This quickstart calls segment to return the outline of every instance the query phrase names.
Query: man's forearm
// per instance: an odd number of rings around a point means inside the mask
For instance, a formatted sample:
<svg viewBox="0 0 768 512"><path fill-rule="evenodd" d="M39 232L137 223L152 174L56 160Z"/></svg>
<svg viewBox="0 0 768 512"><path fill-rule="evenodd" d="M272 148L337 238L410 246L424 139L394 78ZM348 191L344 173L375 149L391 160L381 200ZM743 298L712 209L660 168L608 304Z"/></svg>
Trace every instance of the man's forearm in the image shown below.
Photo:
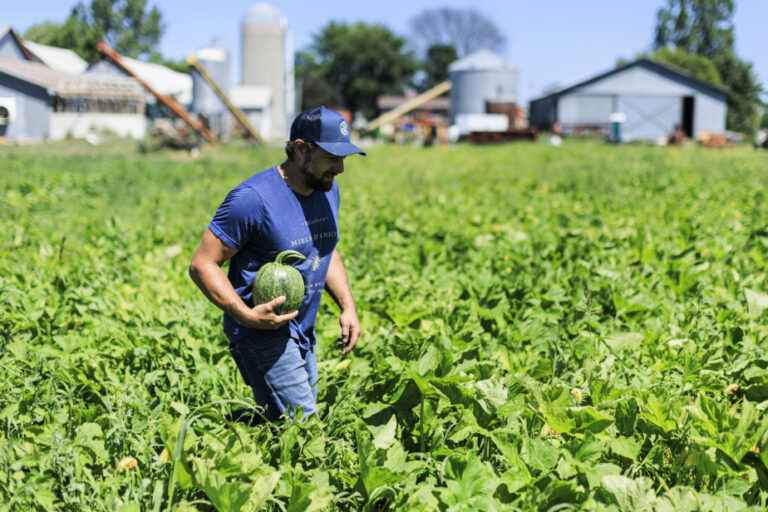
<svg viewBox="0 0 768 512"><path fill-rule="evenodd" d="M189 269L189 275L198 287L212 303L235 318L240 318L240 314L244 309L248 307L241 299L232 286L222 268L214 263L205 263L197 264L193 263Z"/></svg>
<svg viewBox="0 0 768 512"><path fill-rule="evenodd" d="M341 256L335 249L332 254L328 272L326 279L326 289L337 304L342 310L355 309L355 303L351 291L346 271Z"/></svg>

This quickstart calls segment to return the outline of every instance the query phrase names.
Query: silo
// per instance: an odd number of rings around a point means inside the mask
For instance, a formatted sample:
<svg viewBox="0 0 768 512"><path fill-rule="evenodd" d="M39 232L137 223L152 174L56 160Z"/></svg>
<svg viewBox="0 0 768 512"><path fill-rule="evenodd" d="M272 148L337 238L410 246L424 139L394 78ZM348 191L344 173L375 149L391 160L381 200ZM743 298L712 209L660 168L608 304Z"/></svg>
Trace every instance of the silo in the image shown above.
<svg viewBox="0 0 768 512"><path fill-rule="evenodd" d="M224 105L208 83L202 77L199 73L193 71L193 96L191 108L192 112L203 114L207 118L212 130L219 135L224 135L230 131L229 115ZM198 61L206 70L215 83L224 91L230 90L230 69L228 52L223 48L215 45L194 52Z"/></svg>
<svg viewBox="0 0 768 512"><path fill-rule="evenodd" d="M452 84L451 101L452 117L455 122L457 115L470 114L486 114L486 102L516 102L518 95L518 70L504 62L498 55L486 50L481 50L453 63L449 67L449 73Z"/></svg>
<svg viewBox="0 0 768 512"><path fill-rule="evenodd" d="M270 87L272 101L271 124L271 133L264 137L273 139L286 139L288 135L289 118L293 113L294 82L293 69L293 58L290 35L286 19L276 7L265 3L259 3L250 8L244 17L241 28L242 44L242 66L241 71L242 85Z"/></svg>

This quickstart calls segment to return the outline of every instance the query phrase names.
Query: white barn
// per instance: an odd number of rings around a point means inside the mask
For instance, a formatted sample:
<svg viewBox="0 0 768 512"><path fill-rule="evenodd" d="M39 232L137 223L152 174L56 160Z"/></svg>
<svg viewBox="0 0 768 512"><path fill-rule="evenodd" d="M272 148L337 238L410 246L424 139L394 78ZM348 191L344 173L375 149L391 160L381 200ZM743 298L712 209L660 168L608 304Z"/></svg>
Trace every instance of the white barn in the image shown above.
<svg viewBox="0 0 768 512"><path fill-rule="evenodd" d="M725 131L727 93L724 89L692 77L677 69L648 59L640 59L534 100L530 104L530 121L532 126L544 130L550 129L556 121L565 133L573 133L581 130L609 132L611 114L621 113L625 119L621 129L623 140L655 140L668 135L678 126L690 137L695 137L704 132L721 133Z"/></svg>
<svg viewBox="0 0 768 512"><path fill-rule="evenodd" d="M19 141L53 140L68 137L84 137L93 131L106 130L122 136L140 138L144 136L146 127L144 95L141 87L133 80L113 76L76 74L71 67L79 67L80 63L70 55L58 65L59 69L49 66L45 61L54 53L66 54L68 50L46 47L35 45L31 47L10 27L0 31L0 139ZM64 65L69 71L61 70Z"/></svg>

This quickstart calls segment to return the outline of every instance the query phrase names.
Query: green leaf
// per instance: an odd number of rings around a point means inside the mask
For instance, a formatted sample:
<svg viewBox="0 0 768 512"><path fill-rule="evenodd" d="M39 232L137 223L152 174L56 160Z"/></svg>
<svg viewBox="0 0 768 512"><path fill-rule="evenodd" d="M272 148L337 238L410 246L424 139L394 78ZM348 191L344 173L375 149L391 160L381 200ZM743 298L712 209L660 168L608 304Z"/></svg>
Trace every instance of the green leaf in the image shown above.
<svg viewBox="0 0 768 512"><path fill-rule="evenodd" d="M603 463L591 466L585 470L585 474L590 487L594 489L600 486L604 477L614 475L620 475L621 471L620 467L614 464L608 463Z"/></svg>
<svg viewBox="0 0 768 512"><path fill-rule="evenodd" d="M473 453L469 453L465 456L452 455L446 459L445 474L445 488L438 491L442 502L448 506L480 507L484 510L495 509L491 496L499 485L500 481L490 466L480 460ZM473 508L460 508L459 510L470 510Z"/></svg>
<svg viewBox="0 0 768 512"><path fill-rule="evenodd" d="M301 480L294 483L288 507L286 512L320 512L328 509L332 505L334 488L330 485L328 473L323 471L317 471L308 482Z"/></svg>
<svg viewBox="0 0 768 512"><path fill-rule="evenodd" d="M373 445L377 448L386 450L388 448L395 442L397 423L396 416L392 415L385 425L379 426L368 426L368 428L371 432L373 436Z"/></svg>
<svg viewBox="0 0 768 512"><path fill-rule="evenodd" d="M628 437L617 437L610 440L609 445L611 451L615 454L630 460L634 462L639 454L642 447L641 443L637 442L634 438Z"/></svg>
<svg viewBox="0 0 768 512"><path fill-rule="evenodd" d="M614 352L619 352L627 350L637 350L645 337L641 333L635 332L625 332L623 333L617 333L606 337L605 342Z"/></svg>
<svg viewBox="0 0 768 512"><path fill-rule="evenodd" d="M653 512L657 499L653 489L653 483L648 479L643 477L635 480L619 475L608 475L601 478L601 486L611 494L622 512Z"/></svg>
<svg viewBox="0 0 768 512"><path fill-rule="evenodd" d="M543 473L550 471L557 463L559 456L558 450L546 441L539 439L533 439L525 438L522 445L521 456L527 465Z"/></svg>
<svg viewBox="0 0 768 512"><path fill-rule="evenodd" d="M749 314L753 317L759 317L768 307L768 295L751 289L745 289L744 293L747 303Z"/></svg>

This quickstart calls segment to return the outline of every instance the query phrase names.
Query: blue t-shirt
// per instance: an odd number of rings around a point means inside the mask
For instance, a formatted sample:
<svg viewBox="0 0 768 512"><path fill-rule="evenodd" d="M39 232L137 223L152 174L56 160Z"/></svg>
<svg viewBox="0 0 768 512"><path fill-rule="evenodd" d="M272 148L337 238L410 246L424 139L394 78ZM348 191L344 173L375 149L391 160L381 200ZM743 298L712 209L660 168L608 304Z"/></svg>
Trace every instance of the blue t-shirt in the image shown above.
<svg viewBox="0 0 768 512"><path fill-rule="evenodd" d="M251 286L256 273L265 263L274 261L278 253L285 250L296 250L307 258L301 262L287 261L301 272L305 285L305 296L297 317L284 327L274 330L249 329L239 324L228 314L224 314L224 330L230 340L250 339L256 341L268 341L278 337L290 336L306 347L315 342L314 326L332 254L338 240L338 214L340 197L337 183L329 192L315 191L307 197L294 192L281 176L276 166L256 174L239 185L229 193L214 215L209 228L225 245L238 251L230 260L228 277L234 288L247 305L253 306Z"/></svg>

